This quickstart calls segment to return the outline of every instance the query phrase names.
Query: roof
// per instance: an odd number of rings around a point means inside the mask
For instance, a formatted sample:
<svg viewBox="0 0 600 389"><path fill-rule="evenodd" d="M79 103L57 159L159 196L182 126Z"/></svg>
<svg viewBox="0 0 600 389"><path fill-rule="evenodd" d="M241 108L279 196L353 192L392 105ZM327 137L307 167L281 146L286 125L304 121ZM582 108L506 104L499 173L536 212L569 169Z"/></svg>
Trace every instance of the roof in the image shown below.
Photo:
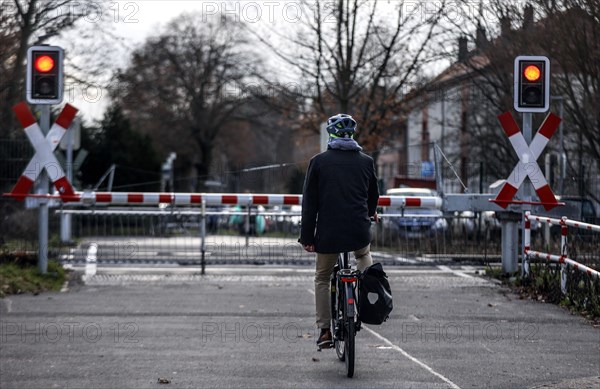
<svg viewBox="0 0 600 389"><path fill-rule="evenodd" d="M459 79L469 77L476 71L481 71L490 65L490 60L485 54L478 53L468 58L466 62L456 62L447 68L427 84L428 87L442 85L455 82Z"/></svg>

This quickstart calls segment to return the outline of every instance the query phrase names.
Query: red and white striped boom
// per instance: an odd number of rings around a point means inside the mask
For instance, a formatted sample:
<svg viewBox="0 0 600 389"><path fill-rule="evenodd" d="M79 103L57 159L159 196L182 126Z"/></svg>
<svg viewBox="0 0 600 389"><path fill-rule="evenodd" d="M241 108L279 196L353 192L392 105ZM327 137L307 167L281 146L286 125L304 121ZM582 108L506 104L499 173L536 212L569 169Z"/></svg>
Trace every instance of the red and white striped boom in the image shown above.
<svg viewBox="0 0 600 389"><path fill-rule="evenodd" d="M79 203L83 205L103 204L122 205L157 205L162 203L167 204L186 206L200 205L204 202L208 205L302 205L302 195L270 194L238 194L216 193L170 193L148 192L75 192L75 195L39 195L31 194L27 197L59 199L69 203ZM397 196L380 196L378 205L384 207L409 208L429 208L442 209L442 199L434 196L413 197ZM12 194L4 194L8 197L17 197Z"/></svg>

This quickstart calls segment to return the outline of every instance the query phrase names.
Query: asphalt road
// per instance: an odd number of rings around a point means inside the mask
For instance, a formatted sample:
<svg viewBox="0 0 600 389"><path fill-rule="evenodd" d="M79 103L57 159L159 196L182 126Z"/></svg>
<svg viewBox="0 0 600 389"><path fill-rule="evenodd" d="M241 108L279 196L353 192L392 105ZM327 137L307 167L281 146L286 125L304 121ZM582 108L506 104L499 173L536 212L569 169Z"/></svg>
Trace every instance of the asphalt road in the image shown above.
<svg viewBox="0 0 600 389"><path fill-rule="evenodd" d="M340 388L366 387L423 388L526 388L531 387L600 388L600 330L559 307L538 302L521 300L503 287L457 268L421 267L389 271L396 307L389 321L380 326L368 326L357 334L357 357L355 377L348 380L333 350L317 351L315 343L313 282L310 268L210 268L207 276L194 275L192 269L166 275L165 271L137 272L103 268L84 285L74 286L64 293L13 296L0 301L0 388L122 388L215 387Z"/></svg>

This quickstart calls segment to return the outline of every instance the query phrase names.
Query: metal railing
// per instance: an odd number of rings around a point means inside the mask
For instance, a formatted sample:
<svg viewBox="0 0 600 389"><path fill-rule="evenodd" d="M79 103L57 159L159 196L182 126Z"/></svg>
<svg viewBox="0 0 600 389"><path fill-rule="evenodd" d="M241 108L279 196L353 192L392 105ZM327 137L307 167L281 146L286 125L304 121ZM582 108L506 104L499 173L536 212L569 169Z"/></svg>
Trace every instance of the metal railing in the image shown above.
<svg viewBox="0 0 600 389"><path fill-rule="evenodd" d="M600 280L600 272L579 262L569 257L568 227L578 228L587 231L600 232L600 226L590 224L571 220L565 217L559 219L533 215L529 212L525 212L524 248L525 254L524 269L525 274L529 275L530 263L529 265L530 258L536 258L557 263L561 265L560 271L561 287L562 294L567 294L567 274L566 270L567 266L596 278ZM531 221L539 222L545 224L560 226L561 234L560 250L561 254L557 255L531 250Z"/></svg>
<svg viewBox="0 0 600 389"><path fill-rule="evenodd" d="M55 213L71 215L75 246L63 246L58 255L63 263L83 264L89 256L86 249L95 244L97 261L104 264L175 265L203 267L207 265L242 264L269 264L308 265L314 263L314 255L304 251L298 243L300 219L299 207L236 207L229 206L220 208L208 207L204 209L179 207L147 208L58 209ZM487 239L483 232L478 241L476 229L465 235L465 225L472 225L473 218L446 218L440 212L437 216L407 212L382 214L382 223L372 225L372 249L381 261L387 264L422 264L455 258L460 260L484 258L487 244L488 255L496 255L499 259L499 244L493 243L493 239Z"/></svg>

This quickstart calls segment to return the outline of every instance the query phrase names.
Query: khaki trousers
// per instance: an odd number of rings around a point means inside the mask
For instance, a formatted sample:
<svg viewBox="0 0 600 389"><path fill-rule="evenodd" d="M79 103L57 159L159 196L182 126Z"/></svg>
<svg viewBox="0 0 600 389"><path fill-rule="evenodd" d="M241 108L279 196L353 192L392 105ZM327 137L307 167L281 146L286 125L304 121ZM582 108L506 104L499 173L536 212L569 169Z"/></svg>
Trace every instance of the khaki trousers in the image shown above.
<svg viewBox="0 0 600 389"><path fill-rule="evenodd" d="M330 291L330 278L337 260L338 254L327 254L317 253L315 281L316 322L318 328L330 328L331 324ZM370 251L370 245L361 249L354 251L354 256L357 262L357 268L361 271L372 264L372 259Z"/></svg>

